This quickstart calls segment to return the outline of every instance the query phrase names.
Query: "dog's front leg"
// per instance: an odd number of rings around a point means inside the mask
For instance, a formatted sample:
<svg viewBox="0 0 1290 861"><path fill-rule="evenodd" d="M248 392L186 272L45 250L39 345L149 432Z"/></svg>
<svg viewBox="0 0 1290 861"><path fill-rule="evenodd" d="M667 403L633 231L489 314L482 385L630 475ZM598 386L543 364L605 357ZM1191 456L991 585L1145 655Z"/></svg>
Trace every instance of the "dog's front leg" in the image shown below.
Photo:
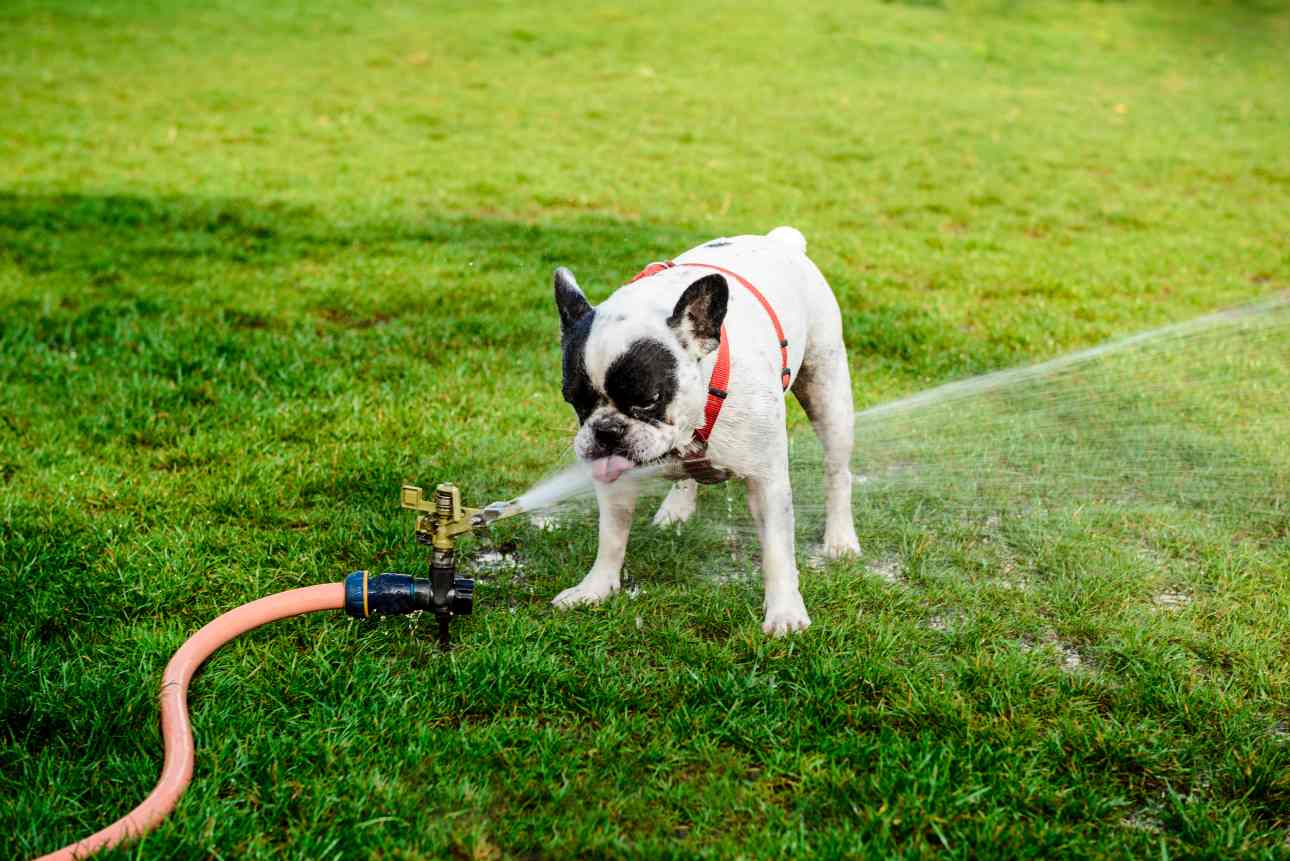
<svg viewBox="0 0 1290 861"><path fill-rule="evenodd" d="M811 623L800 594L794 547L794 514L787 467L768 478L748 478L749 507L758 529L763 558L764 604L765 614L762 631L773 636L783 636L791 632L805 630Z"/></svg>
<svg viewBox="0 0 1290 861"><path fill-rule="evenodd" d="M555 606L565 608L581 604L595 604L620 589L620 577L638 492L636 482L627 477L612 483L595 482L599 513L599 542L596 560L591 569L579 584L561 592L551 601Z"/></svg>

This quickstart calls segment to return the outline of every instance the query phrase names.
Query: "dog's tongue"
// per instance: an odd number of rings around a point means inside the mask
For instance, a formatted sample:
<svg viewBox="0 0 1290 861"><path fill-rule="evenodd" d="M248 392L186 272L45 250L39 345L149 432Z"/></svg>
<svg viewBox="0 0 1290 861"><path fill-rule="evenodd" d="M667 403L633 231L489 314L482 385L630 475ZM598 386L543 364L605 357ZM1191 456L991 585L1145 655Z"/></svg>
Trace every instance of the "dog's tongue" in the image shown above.
<svg viewBox="0 0 1290 861"><path fill-rule="evenodd" d="M624 473L635 465L626 458L617 455L613 455L605 458L598 459L592 462L592 474L594 479L603 483L612 483Z"/></svg>

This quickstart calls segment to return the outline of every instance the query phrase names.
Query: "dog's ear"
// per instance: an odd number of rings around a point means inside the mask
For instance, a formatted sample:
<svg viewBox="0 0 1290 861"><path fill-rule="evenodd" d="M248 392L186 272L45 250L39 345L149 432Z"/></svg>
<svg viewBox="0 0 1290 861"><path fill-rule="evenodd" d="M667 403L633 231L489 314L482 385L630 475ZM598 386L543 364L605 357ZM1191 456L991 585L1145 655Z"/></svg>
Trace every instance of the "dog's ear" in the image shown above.
<svg viewBox="0 0 1290 861"><path fill-rule="evenodd" d="M728 295L728 286L724 277L717 272L693 282L683 293L667 321L684 349L698 357L705 356L719 346L721 327L727 311Z"/></svg>
<svg viewBox="0 0 1290 861"><path fill-rule="evenodd" d="M560 315L562 334L566 333L576 322L591 311L592 307L578 286L573 274L566 267L559 267L554 274L554 292L556 304Z"/></svg>

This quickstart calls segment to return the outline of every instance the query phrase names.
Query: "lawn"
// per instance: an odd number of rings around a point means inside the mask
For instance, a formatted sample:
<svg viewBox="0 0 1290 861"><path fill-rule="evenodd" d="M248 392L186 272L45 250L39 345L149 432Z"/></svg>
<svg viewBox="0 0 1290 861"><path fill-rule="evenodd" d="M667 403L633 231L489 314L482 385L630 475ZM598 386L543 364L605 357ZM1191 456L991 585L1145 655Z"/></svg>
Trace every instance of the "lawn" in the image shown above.
<svg viewBox="0 0 1290 861"><path fill-rule="evenodd" d="M528 4L12 2L0 6L0 488L0 857L49 852L117 818L148 793L161 766L155 692L165 661L190 633L223 610L277 590L339 579L355 568L414 571L424 564L397 496L400 484L457 481L469 505L515 496L563 461L576 420L562 400L551 270L566 264L596 301L642 266L714 236L796 225L840 298L860 408L956 379L1053 356L1290 289L1290 6L1272 2L867 2L840 4ZM699 523L675 533L650 530L642 508L626 570L635 588L595 610L555 612L548 599L583 575L595 553L594 519L576 512L548 530L517 520L495 529L522 568L487 572L452 654L437 653L430 621L311 617L275 624L218 652L192 687L197 774L175 815L119 857L317 858L698 857L1290 857L1290 571L1287 329L1280 328L1246 361L1219 348L1183 355L1196 387L1150 383L1151 405L1133 396L1151 371L1134 365L1055 421L1089 432L1043 453L1073 503L1008 510L952 462L937 463L946 483L856 497L862 559L812 567L813 518L803 515L798 547L812 629L782 641L763 637L752 544L727 555L738 488L705 490ZM1170 465L1140 493L1084 493L1077 463L1134 460L1140 448L1105 417L1128 415L1162 432L1147 462ZM991 457L965 412L886 435L927 453L948 435ZM1171 477L1214 456L1237 468L1175 505ZM789 415L808 452L801 410Z"/></svg>

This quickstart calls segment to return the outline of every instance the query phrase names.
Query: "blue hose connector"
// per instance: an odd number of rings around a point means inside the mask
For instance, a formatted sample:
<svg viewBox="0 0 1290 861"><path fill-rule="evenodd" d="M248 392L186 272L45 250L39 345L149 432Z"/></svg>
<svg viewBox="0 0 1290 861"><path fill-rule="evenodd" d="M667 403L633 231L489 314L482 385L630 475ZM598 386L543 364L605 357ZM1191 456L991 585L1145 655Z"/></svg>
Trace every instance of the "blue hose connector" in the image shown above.
<svg viewBox="0 0 1290 861"><path fill-rule="evenodd" d="M359 618L367 618L374 615L401 615L432 608L429 581L419 581L410 575L389 572L374 576L365 571L355 571L345 578L345 610L347 614Z"/></svg>

